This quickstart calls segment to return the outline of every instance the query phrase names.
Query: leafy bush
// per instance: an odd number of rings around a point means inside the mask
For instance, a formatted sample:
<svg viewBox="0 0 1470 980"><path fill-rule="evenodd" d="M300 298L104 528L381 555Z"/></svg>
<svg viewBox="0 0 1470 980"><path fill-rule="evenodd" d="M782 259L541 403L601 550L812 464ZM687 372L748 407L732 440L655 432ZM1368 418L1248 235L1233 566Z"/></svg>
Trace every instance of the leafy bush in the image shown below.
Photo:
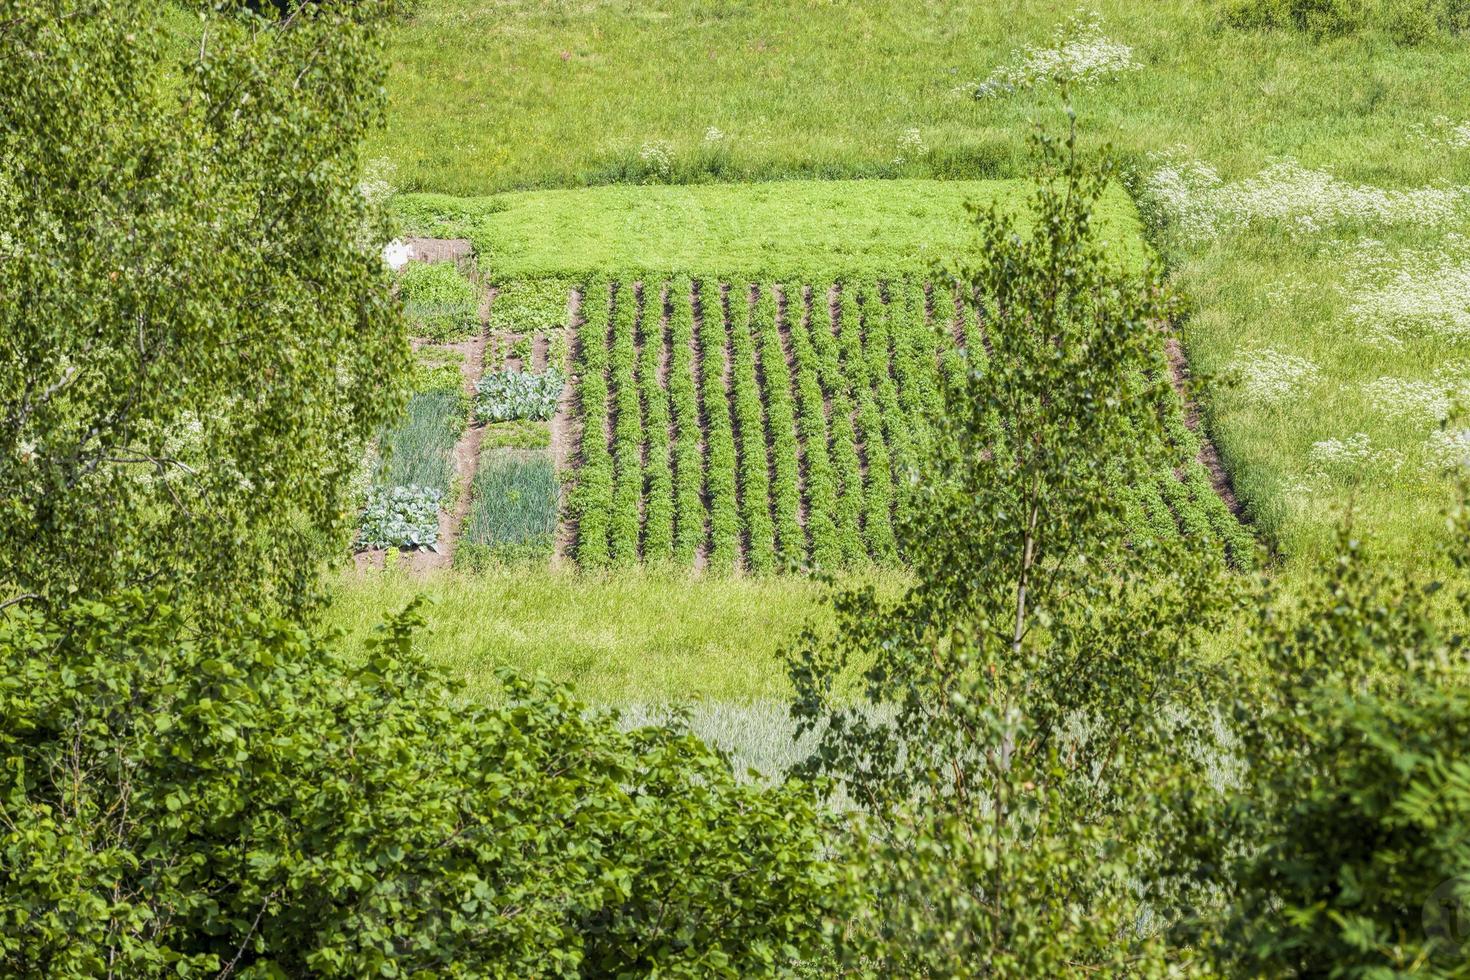
<svg viewBox="0 0 1470 980"><path fill-rule="evenodd" d="M438 488L415 485L375 487L369 491L368 500L361 517L358 546L363 549L436 547L439 533L438 507L445 494Z"/></svg>
<svg viewBox="0 0 1470 980"><path fill-rule="evenodd" d="M1217 806L1193 811L1213 849L1197 857L1198 867L1223 867L1227 915L1213 942L1214 955L1233 970L1253 975L1464 976L1461 926L1470 896L1470 697L1461 674L1468 642L1459 629L1470 612L1470 594L1459 595L1459 623L1446 622L1439 588L1372 565L1346 531L1339 540L1339 556L1304 598L1263 596L1258 627L1260 682L1243 691L1233 709L1244 720L1239 751L1248 760L1243 779Z"/></svg>
<svg viewBox="0 0 1470 980"><path fill-rule="evenodd" d="M769 789L740 785L722 759L693 738L650 727L620 733L616 720L592 714L564 689L505 676L495 707L464 703L461 690L411 652L412 635L423 621L413 605L351 655L301 627L236 611L204 623L135 593L84 603L48 619L34 613L0 615L0 855L0 975L37 977L237 975L241 977L767 975L817 952L826 923L841 920L839 877L823 855L822 825L810 791L796 784Z"/></svg>
<svg viewBox="0 0 1470 980"><path fill-rule="evenodd" d="M498 422L523 419L544 421L555 415L559 398L566 382L560 371L550 368L544 372L536 373L525 371L500 371L487 373L476 385L475 418L479 421Z"/></svg>
<svg viewBox="0 0 1470 980"><path fill-rule="evenodd" d="M476 288L453 262L409 263L399 275L399 287L405 311L416 334L438 341L458 339L473 333L478 326L479 298Z"/></svg>

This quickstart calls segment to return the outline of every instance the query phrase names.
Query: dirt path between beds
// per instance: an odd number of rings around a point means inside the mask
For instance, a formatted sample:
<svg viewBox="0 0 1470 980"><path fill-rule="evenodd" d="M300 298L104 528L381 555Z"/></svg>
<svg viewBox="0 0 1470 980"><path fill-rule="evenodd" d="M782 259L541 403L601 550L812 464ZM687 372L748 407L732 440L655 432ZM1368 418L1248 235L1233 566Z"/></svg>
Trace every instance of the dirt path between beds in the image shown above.
<svg viewBox="0 0 1470 980"><path fill-rule="evenodd" d="M1232 482L1215 445L1203 427L1201 414L1198 405L1190 396L1188 386L1190 375L1188 360L1182 343L1177 336L1169 335L1164 342L1172 383L1183 401L1185 425L1198 436L1200 447L1197 458L1207 471L1213 489L1237 520L1247 524L1243 507L1235 494Z"/></svg>

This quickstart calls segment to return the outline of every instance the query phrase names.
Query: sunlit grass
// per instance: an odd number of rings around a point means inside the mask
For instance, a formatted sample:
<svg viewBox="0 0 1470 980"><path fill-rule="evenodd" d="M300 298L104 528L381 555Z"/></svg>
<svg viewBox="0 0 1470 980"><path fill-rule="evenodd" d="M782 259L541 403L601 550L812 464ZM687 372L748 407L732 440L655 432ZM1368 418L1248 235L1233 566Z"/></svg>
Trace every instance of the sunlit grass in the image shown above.
<svg viewBox="0 0 1470 980"><path fill-rule="evenodd" d="M582 698L600 704L656 703L691 700L738 701L787 698L790 689L777 651L796 642L808 623L820 630L831 629L832 609L823 603L824 588L812 580L791 576L729 578L692 576L688 572L635 569L608 576L518 566L474 575L457 572L417 579L398 573L344 573L334 582L334 599L326 624L360 638L420 592L434 600L428 610L429 630L418 644L425 656L465 680L469 697L494 697L496 668L507 666L573 684ZM902 579L891 574L872 579L890 594L902 588Z"/></svg>

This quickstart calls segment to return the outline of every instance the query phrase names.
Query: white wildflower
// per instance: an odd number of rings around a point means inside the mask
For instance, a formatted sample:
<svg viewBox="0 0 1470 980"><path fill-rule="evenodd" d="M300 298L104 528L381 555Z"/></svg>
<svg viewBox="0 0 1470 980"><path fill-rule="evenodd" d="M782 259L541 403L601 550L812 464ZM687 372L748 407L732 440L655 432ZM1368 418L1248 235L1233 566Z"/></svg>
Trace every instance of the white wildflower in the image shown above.
<svg viewBox="0 0 1470 980"><path fill-rule="evenodd" d="M1397 224L1411 222L1420 226L1441 226L1461 218L1470 202L1470 188L1462 186L1432 186L1401 190L1349 184L1324 171L1307 169L1290 160L1279 161L1241 181L1223 182L1215 170L1202 162L1181 159L1178 150L1155 156L1159 167L1145 180L1145 195L1150 204L1164 213L1188 239L1201 240L1261 222L1279 221L1297 232L1311 233L1349 223Z"/></svg>
<svg viewBox="0 0 1470 980"><path fill-rule="evenodd" d="M1427 445L1427 450L1432 466L1438 469L1452 469L1458 467L1470 468L1470 428L1438 429L1430 435Z"/></svg>
<svg viewBox="0 0 1470 980"><path fill-rule="evenodd" d="M672 174L673 154L670 144L663 140L646 141L639 151L639 158L653 175L666 180Z"/></svg>
<svg viewBox="0 0 1470 980"><path fill-rule="evenodd" d="M1374 448L1367 433L1358 432L1344 439L1331 438L1314 443L1309 456L1317 473L1342 478L1360 479L1373 476L1392 475L1399 470L1403 462L1402 453L1390 448Z"/></svg>
<svg viewBox="0 0 1470 980"><path fill-rule="evenodd" d="M1270 404L1278 403L1299 395L1317 380L1319 373L1317 365L1308 359L1269 348L1262 348L1244 354L1231 365L1232 370L1240 374L1244 391L1255 401Z"/></svg>
<svg viewBox="0 0 1470 980"><path fill-rule="evenodd" d="M1436 116L1431 127L1417 127L1413 132L1419 142L1426 147L1456 150L1470 149L1470 121L1455 123L1445 116Z"/></svg>
<svg viewBox="0 0 1470 980"><path fill-rule="evenodd" d="M382 254L382 260L390 269L396 272L402 269L409 261L412 254L412 248L397 238L383 247Z"/></svg>
<svg viewBox="0 0 1470 980"><path fill-rule="evenodd" d="M17 446L17 452L20 462L28 465L34 462L37 458L37 444L31 440L21 440Z"/></svg>
<svg viewBox="0 0 1470 980"><path fill-rule="evenodd" d="M1381 377L1367 384L1364 389L1370 404L1389 417L1436 424L1445 421L1455 403L1470 404L1470 368L1462 364L1452 364L1441 367L1430 380L1393 377Z"/></svg>
<svg viewBox="0 0 1470 980"><path fill-rule="evenodd" d="M904 131L897 141L898 154L893 161L895 165L902 165L907 159L924 155L928 149L918 128L909 128Z"/></svg>
<svg viewBox="0 0 1470 980"><path fill-rule="evenodd" d="M358 191L371 206L382 206L395 194L396 165L386 159L377 159L368 163L364 170L363 180L358 184Z"/></svg>
<svg viewBox="0 0 1470 980"><path fill-rule="evenodd" d="M1051 45L1025 48L1014 53L1012 62L997 69L983 82L963 84L954 91L978 98L985 98L1030 88L1040 83L1057 80L1086 84L1090 84L1121 73L1142 68L1133 58L1133 49L1129 46L1109 39L1102 34L1100 17L1094 13L1085 19L1072 18L1056 30Z"/></svg>
<svg viewBox="0 0 1470 980"><path fill-rule="evenodd" d="M705 143L710 144L721 142L725 139L726 134L715 126L711 125L706 130L703 138Z"/></svg>
<svg viewBox="0 0 1470 980"><path fill-rule="evenodd" d="M1372 341L1394 347L1422 335L1456 342L1470 337L1470 241L1458 234L1449 234L1438 249L1389 251L1375 242L1365 243L1353 256L1347 280L1352 299L1348 313Z"/></svg>

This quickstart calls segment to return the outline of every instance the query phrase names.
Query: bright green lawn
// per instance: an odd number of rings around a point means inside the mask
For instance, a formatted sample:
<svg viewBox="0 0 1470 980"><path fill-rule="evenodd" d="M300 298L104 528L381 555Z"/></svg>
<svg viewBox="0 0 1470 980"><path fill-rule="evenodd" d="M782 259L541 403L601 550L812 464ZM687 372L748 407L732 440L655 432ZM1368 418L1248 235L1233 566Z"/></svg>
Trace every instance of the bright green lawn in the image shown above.
<svg viewBox="0 0 1470 980"><path fill-rule="evenodd" d="M934 263L962 255L975 235L965 204L995 205L1012 214L1020 213L1032 191L1027 181L866 180L862 181L784 181L734 185L645 186L613 185L588 189L523 192L468 199L429 194L402 195L394 208L405 229L418 234L472 239L483 267L497 282L527 277L586 277L611 273L651 275L703 274L820 282L846 275L862 278L928 271ZM1143 258L1142 231L1131 201L1119 187L1109 194L1099 211L1099 227L1124 260L1137 265Z"/></svg>
<svg viewBox="0 0 1470 980"><path fill-rule="evenodd" d="M393 573L344 573L336 580L328 624L359 638L421 591L435 601L428 612L429 632L417 648L465 680L472 696L495 690L494 670L504 665L574 684L580 696L590 702L617 704L706 698L721 701L785 697L789 690L777 649L794 641L808 622L828 629L832 613L821 603L822 587L808 580L789 576L765 578L692 578L686 573L631 570L607 577L536 568L501 569L478 575L453 573L420 580ZM891 576L875 580L881 589L897 590L902 584Z"/></svg>

